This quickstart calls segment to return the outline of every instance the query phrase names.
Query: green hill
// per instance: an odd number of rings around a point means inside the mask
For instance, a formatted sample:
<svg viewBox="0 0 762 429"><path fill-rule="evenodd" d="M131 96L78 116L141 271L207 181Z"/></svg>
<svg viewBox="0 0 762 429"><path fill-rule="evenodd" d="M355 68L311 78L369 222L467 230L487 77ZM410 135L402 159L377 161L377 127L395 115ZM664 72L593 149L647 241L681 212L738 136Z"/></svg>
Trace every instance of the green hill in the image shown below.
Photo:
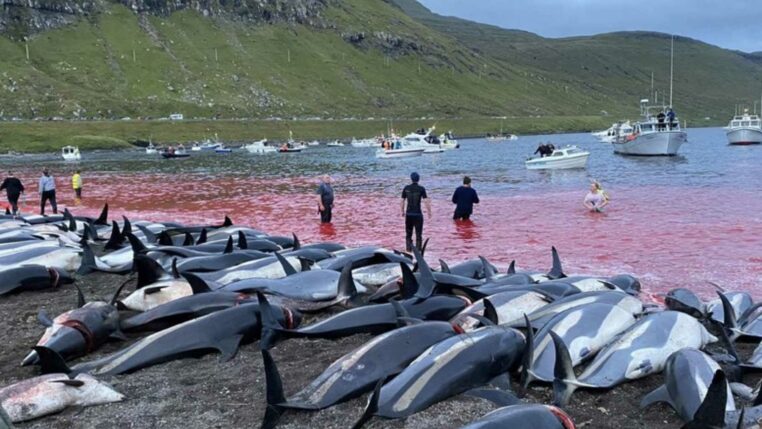
<svg viewBox="0 0 762 429"><path fill-rule="evenodd" d="M11 0L0 11L0 118L64 117L79 118L164 117L179 111L189 118L392 118L566 115L572 116L599 115L603 110L616 117L637 114L637 100L648 94L652 71L661 94L668 89L669 45L665 35L646 33L620 33L581 38L552 39L436 15L412 0L395 0L396 4L381 0L264 0L249 4L207 0L174 2L47 0L36 8ZM762 64L755 55L730 51L680 37L676 42L675 104L683 117L728 116L737 102L755 98L762 87Z"/></svg>

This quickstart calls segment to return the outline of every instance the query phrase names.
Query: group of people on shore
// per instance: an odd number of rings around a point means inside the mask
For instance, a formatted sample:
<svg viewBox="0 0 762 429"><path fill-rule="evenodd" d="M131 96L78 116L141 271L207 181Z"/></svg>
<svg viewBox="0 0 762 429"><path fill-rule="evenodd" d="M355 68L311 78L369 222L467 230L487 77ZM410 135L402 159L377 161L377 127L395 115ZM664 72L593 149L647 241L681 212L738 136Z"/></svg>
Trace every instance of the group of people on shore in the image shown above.
<svg viewBox="0 0 762 429"><path fill-rule="evenodd" d="M40 196L40 215L45 215L45 211L48 201L55 215L59 212L56 199L56 184L55 179L50 173L48 169L44 169L38 183L38 192ZM0 191L5 190L11 212L14 216L19 214L18 203L21 196L24 195L26 190L22 182L9 170L8 175L0 185ZM72 176L72 186L75 196L75 202L80 203L82 196L82 179L80 170L76 170Z"/></svg>

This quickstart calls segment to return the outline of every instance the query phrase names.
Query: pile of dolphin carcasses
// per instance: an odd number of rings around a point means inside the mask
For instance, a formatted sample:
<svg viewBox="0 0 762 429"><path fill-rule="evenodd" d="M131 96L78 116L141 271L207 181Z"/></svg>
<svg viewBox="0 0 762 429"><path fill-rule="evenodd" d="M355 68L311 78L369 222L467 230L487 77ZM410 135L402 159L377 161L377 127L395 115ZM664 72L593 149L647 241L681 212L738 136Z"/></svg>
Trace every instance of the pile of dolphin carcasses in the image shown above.
<svg viewBox="0 0 762 429"><path fill-rule="evenodd" d="M94 271L123 274L126 280L109 302L86 302L80 290L78 307L54 318L40 311L38 319L47 328L21 364L38 366L42 375L0 390L0 409L11 422L25 421L62 410L69 405L87 406L122 400L123 396L98 379L127 373L189 355L218 350L224 360L232 359L242 344L259 342L266 376L265 427L274 427L289 409L318 410L367 394L368 406L354 427L360 427L371 418L402 419L455 395L466 394L490 400L499 407L467 428L574 428L573 420L562 410L576 389L610 389L624 382L663 372L665 385L643 398L643 406L666 401L691 428L740 427L762 415L756 407L738 411L730 388L747 399L755 397L754 390L736 382L742 372L762 366L762 349L746 361L739 359L731 343L740 337L762 337L762 310L744 293L724 293L717 302L705 304L685 289L668 294L666 310L640 302L640 283L630 275L607 277L565 275L554 248L552 269L548 273L516 271L513 263L504 275L482 257L433 270L416 248L413 255L373 246L349 249L337 243L300 244L296 237L271 236L255 229L235 226L228 219L221 225L195 226L127 220L107 223L107 206L99 219L64 216L14 218L6 215L0 222L0 295L60 287ZM294 338L336 339L361 333L375 335L371 340L338 359L300 391L287 395L270 349ZM511 382L545 384L554 391L554 406L525 403L509 390ZM123 339L126 332L144 336L123 349L99 359L72 364L110 339ZM719 338L725 338L724 370L703 348Z"/></svg>

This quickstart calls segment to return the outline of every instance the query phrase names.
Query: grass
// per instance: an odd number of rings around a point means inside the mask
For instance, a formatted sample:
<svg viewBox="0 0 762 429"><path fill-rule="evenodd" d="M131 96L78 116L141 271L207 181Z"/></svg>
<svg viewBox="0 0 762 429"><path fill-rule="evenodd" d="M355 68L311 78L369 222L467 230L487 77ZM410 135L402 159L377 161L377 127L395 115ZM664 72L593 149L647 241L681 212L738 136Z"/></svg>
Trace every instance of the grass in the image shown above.
<svg viewBox="0 0 762 429"><path fill-rule="evenodd" d="M390 123L386 121L273 121L256 120L239 121L220 120L216 121L112 121L10 122L0 123L0 152L58 152L63 145L74 145L84 149L119 149L131 147L128 141L151 140L155 142L192 142L217 135L221 140L242 142L267 138L271 140L286 140L291 129L296 139L307 140L318 139L322 140L360 138L386 133ZM436 124L437 130L442 131L452 130L458 135L479 135L498 132L502 126L506 133L524 134L547 133L600 129L610 125L611 119L592 116L574 117L508 118L504 120L489 118L393 121L392 125L400 133L408 133L415 129Z"/></svg>

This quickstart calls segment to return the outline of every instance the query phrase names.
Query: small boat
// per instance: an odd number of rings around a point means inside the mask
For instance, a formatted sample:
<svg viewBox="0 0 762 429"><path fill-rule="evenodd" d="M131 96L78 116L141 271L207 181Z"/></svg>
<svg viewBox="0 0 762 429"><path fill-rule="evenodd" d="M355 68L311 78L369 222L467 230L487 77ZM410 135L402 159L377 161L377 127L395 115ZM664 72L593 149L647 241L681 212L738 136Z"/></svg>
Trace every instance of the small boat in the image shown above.
<svg viewBox="0 0 762 429"><path fill-rule="evenodd" d="M267 145L267 140L263 139L244 146L242 147L250 153L257 154L275 153L279 150L272 146Z"/></svg>
<svg viewBox="0 0 762 429"><path fill-rule="evenodd" d="M382 148L377 150L376 157L381 159L404 158L421 156L427 149L427 148L409 144L404 140L397 140L387 149Z"/></svg>
<svg viewBox="0 0 762 429"><path fill-rule="evenodd" d="M319 146L319 141L315 140L313 141L312 141L306 144L309 146Z"/></svg>
<svg viewBox="0 0 762 429"><path fill-rule="evenodd" d="M446 133L442 134L439 138L440 143L439 144L440 148L444 150L451 150L459 148L459 143L454 137L451 130Z"/></svg>
<svg viewBox="0 0 762 429"><path fill-rule="evenodd" d="M762 143L762 122L757 114L751 115L746 109L743 115L735 116L725 128L727 138L730 145L745 145L758 144Z"/></svg>
<svg viewBox="0 0 762 429"><path fill-rule="evenodd" d="M278 152L283 153L297 153L301 152L304 148L304 146L292 142L288 142L288 143L282 145L278 150Z"/></svg>
<svg viewBox="0 0 762 429"><path fill-rule="evenodd" d="M80 151L78 147L70 146L66 146L62 148L62 156L64 160L69 161L77 161L81 159Z"/></svg>
<svg viewBox="0 0 762 429"><path fill-rule="evenodd" d="M589 152L582 150L575 146L568 146L566 147L554 150L552 154L546 157L530 158L525 163L526 168L530 170L543 170L566 169L585 168L590 154Z"/></svg>
<svg viewBox="0 0 762 429"><path fill-rule="evenodd" d="M201 151L201 145L198 143L194 143L191 148L191 151Z"/></svg>
<svg viewBox="0 0 762 429"><path fill-rule="evenodd" d="M224 144L220 144L214 151L216 152L214 153L223 154L232 153L234 149L226 147Z"/></svg>
<svg viewBox="0 0 762 429"><path fill-rule="evenodd" d="M175 152L163 151L165 152L161 152L161 156L165 159L186 158L190 157L190 154L189 154L185 152Z"/></svg>
<svg viewBox="0 0 762 429"><path fill-rule="evenodd" d="M352 147L363 148L374 147L378 147L379 145L378 139L373 138L360 140L353 138L350 144L351 144Z"/></svg>
<svg viewBox="0 0 762 429"><path fill-rule="evenodd" d="M158 151L156 147L151 143L149 143L145 150L146 154L150 155L154 155L158 153Z"/></svg>
<svg viewBox="0 0 762 429"><path fill-rule="evenodd" d="M609 129L597 133L593 133L594 136L598 138L601 142L606 143L612 143L619 137L623 135L631 134L634 130L632 125L630 121L623 121L613 124Z"/></svg>
<svg viewBox="0 0 762 429"><path fill-rule="evenodd" d="M332 142L327 143L327 145L325 146L332 147L344 147L345 145L337 140Z"/></svg>

